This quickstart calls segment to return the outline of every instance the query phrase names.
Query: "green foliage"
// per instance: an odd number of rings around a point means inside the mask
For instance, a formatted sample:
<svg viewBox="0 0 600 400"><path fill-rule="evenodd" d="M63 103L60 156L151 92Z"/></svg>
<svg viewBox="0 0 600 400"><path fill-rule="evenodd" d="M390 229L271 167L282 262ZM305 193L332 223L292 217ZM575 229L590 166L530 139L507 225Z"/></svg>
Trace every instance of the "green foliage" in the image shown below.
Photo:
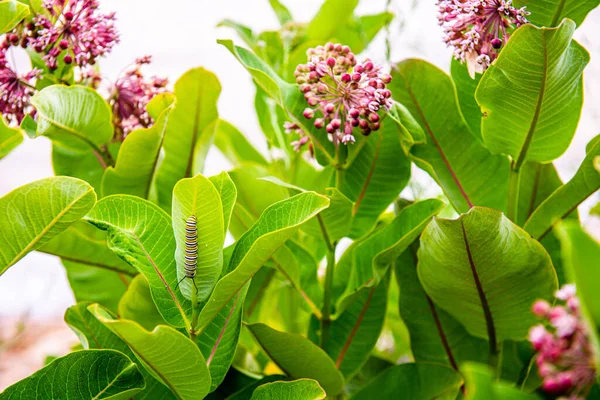
<svg viewBox="0 0 600 400"><path fill-rule="evenodd" d="M78 179L66 177L58 177L39 180L16 189L0 199L0 275L32 250L36 250L84 216L93 206L96 201L96 195L93 189L86 183Z"/></svg>
<svg viewBox="0 0 600 400"><path fill-rule="evenodd" d="M434 219L423 233L419 250L418 275L425 291L433 301L459 321L473 335L493 341L526 338L529 328L537 322L530 309L534 301L540 298L550 300L557 287L557 279L549 256L543 247L499 212L484 208L476 207L456 220ZM451 303L443 300L449 296L454 299Z"/></svg>
<svg viewBox="0 0 600 400"><path fill-rule="evenodd" d="M29 377L9 387L1 394L0 398L17 399L79 398L85 393L88 398L105 399L127 399L141 391L144 387L145 383L138 366L122 353L111 350L85 350L75 352L54 360L48 365Z"/></svg>
<svg viewBox="0 0 600 400"><path fill-rule="evenodd" d="M311 21L297 22L283 0L268 0L278 22L275 30L257 31L229 19L219 25L233 29L247 47L239 47L231 40L219 40L257 88L255 93L236 93L241 103L254 101L261 138L220 118L217 105L222 88L216 75L200 66L183 73L170 91L154 96L145 107L151 119L129 133L120 130L116 89L104 97L59 56L57 70L47 67L43 52L26 49L33 67L41 69L27 115L19 128L9 115L0 121L0 160L28 137L46 136L51 141L53 170L59 176L27 184L0 198L0 275L32 250L59 257L77 303L65 312L65 322L80 339L70 355L47 359L46 367L1 392L0 398L213 399L424 399L535 399L544 392L534 349L526 339L531 328L540 322L530 310L536 299L550 300L560 284L575 282L595 350L600 313L597 262L600 257L600 244L582 228L577 207L600 189L600 136L588 143L587 153L573 179L563 184L553 163L570 146L583 108L582 75L590 56L573 38L576 28L599 0L513 0L516 6L527 6L531 23L514 30L487 71L472 78L466 65L453 59L449 75L426 61L411 59L391 64L390 105L378 111L380 126L365 137L354 129L355 144L334 144L327 133L303 115L308 104L294 74L297 64L307 64L307 50L331 42L350 46L357 59L382 29L387 28L386 48L392 39L393 2L374 15L357 15L359 0L325 0ZM41 0L0 0L0 32L23 29L19 22L42 12ZM185 225L195 215L199 248L193 280L185 276ZM216 148L232 168L211 177L202 175ZM368 52L374 61L390 58L374 45ZM292 148L299 136L309 140L299 153ZM597 385L578 394L595 399ZM295 124L301 132L286 133L285 122ZM438 184L443 194L429 199L423 194L435 191ZM594 360L573 360L582 369ZM423 170L435 183L421 181Z"/></svg>

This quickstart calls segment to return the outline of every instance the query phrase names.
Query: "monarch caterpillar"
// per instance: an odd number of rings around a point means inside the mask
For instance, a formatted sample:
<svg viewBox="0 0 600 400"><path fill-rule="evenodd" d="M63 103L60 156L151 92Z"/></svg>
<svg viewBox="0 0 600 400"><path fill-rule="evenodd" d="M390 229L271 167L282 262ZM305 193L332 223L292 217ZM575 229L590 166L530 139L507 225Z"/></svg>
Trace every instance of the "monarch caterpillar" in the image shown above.
<svg viewBox="0 0 600 400"><path fill-rule="evenodd" d="M178 282L177 286L186 278L191 278L197 293L198 289L194 280L196 273L198 253L197 230L196 221L196 217L193 215L186 220L185 233L185 276Z"/></svg>

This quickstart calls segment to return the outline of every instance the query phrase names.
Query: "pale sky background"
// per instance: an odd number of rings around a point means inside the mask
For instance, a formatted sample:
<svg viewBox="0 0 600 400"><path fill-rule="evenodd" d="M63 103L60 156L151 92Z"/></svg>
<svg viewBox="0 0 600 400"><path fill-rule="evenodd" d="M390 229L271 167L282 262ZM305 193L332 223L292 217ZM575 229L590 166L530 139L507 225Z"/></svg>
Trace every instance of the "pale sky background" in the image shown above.
<svg viewBox="0 0 600 400"><path fill-rule="evenodd" d="M103 9L116 11L118 20L117 25L121 33L121 42L109 56L100 62L103 75L113 80L120 70L139 56L152 53L155 62L147 69L149 75L167 76L172 84L188 68L203 66L216 73L223 86L218 108L221 117L236 125L260 149L265 149L253 107L254 89L248 74L226 49L216 43L217 38L232 38L242 43L230 29L215 27L220 20L227 18L243 23L259 31L278 28L278 22L269 5L268 0L168 0L101 0ZM27 256L0 277L0 319L28 314L33 320L62 319L65 309L75 303L64 270L56 257L33 252ZM392 60L397 61L411 57L423 58L448 71L451 51L442 43L442 33L436 22L435 0L393 0L391 9L397 17L391 28ZM594 10L575 36L591 52L592 60L586 70L585 93L585 106L577 135L571 149L557 163L562 179L570 179L584 157L586 143L600 132L600 40L600 10ZM53 175L50 157L50 142L44 138L27 140L0 163L0 197L26 183ZM283 0L298 21L308 21L320 6L322 0ZM386 0L362 0L357 14L371 14L385 10ZM372 59L383 62L385 58L385 34L380 34L367 52ZM210 152L206 174L211 175L229 167L220 154ZM585 210L599 200L597 194L595 200L590 200L584 205L583 219L590 231L600 232L600 219L587 216Z"/></svg>

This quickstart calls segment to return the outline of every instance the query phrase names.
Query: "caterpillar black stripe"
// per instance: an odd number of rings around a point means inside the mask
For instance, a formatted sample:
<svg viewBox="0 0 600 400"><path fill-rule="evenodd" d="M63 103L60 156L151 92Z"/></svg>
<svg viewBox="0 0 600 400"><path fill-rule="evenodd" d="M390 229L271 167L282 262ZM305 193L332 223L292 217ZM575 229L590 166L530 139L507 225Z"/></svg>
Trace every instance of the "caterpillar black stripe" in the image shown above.
<svg viewBox="0 0 600 400"><path fill-rule="evenodd" d="M196 275L198 252L197 232L196 217L193 215L186 220L185 233L185 255L184 259L185 273L184 277L179 281L178 285L186 278L191 278L197 293L198 289L195 283L194 279Z"/></svg>

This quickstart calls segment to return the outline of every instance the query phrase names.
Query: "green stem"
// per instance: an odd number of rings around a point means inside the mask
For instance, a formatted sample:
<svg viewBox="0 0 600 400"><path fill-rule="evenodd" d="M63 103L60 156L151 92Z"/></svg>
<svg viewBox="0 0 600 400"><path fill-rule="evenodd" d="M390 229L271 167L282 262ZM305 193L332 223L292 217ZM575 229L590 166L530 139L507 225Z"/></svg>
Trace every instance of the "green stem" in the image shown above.
<svg viewBox="0 0 600 400"><path fill-rule="evenodd" d="M331 313L332 297L335 263L335 247L327 252L327 263L324 288L324 293L321 324L321 348L325 348L329 340L331 324Z"/></svg>
<svg viewBox="0 0 600 400"><path fill-rule="evenodd" d="M343 187L345 178L345 163L348 156L348 150L347 146L342 144L338 143L336 150L335 170L336 178L336 188L341 192Z"/></svg>
<svg viewBox="0 0 600 400"><path fill-rule="evenodd" d="M508 196L507 217L516 224L517 222L518 213L519 193L521 171L520 167L513 166L510 171L509 182Z"/></svg>
<svg viewBox="0 0 600 400"><path fill-rule="evenodd" d="M194 343L196 338L197 334L196 328L198 320L199 312L197 305L198 307L198 301L197 294L196 290L192 289L192 299L191 297L192 305L192 319L190 333L190 338Z"/></svg>

